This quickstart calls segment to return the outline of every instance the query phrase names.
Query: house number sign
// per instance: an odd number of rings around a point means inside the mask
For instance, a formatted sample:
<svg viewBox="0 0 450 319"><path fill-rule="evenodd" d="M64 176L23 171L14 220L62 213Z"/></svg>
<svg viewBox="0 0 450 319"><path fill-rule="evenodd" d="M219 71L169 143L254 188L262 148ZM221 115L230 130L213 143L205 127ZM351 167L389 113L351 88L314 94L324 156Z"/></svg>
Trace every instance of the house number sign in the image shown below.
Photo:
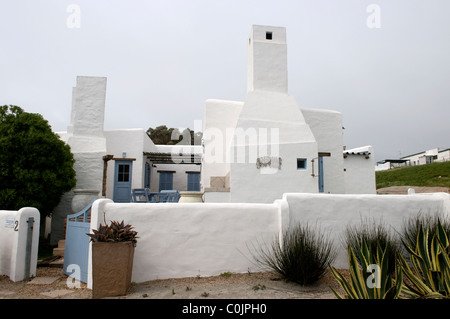
<svg viewBox="0 0 450 319"><path fill-rule="evenodd" d="M18 231L19 222L18 220L10 219L6 219L5 222L5 228L14 228L14 231Z"/></svg>

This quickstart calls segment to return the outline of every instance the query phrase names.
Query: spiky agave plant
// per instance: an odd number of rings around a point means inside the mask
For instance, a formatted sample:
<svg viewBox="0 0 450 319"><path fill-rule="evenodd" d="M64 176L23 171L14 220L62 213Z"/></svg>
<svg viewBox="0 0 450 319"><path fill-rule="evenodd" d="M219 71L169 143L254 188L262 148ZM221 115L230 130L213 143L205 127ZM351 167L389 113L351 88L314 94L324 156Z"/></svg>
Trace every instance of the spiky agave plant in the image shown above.
<svg viewBox="0 0 450 319"><path fill-rule="evenodd" d="M345 296L341 295L331 287L330 288L338 299L398 299L402 290L403 284L403 278L401 268L395 264L395 277L391 273L389 263L390 253L388 248L382 249L380 245L377 245L376 252L372 251L363 239L360 249L355 253L350 245L348 248L348 259L350 275L350 279L348 282L334 267L330 266L331 271L334 277L345 292Z"/></svg>
<svg viewBox="0 0 450 319"><path fill-rule="evenodd" d="M368 219L362 219L360 225L347 225L345 232L345 240L346 246L350 246L354 252L360 266L363 267L363 263L358 252L360 252L363 242L366 244L369 251L374 254L373 258L376 258L377 250L378 245L388 256L388 271L390 275L395 275L396 256L401 252L401 245L399 241L388 228L387 224Z"/></svg>
<svg viewBox="0 0 450 319"><path fill-rule="evenodd" d="M91 242L132 242L135 246L137 242L137 233L131 225L125 224L123 220L121 222L115 221L111 221L110 225L101 225L95 230L94 228L93 233L86 234L91 238Z"/></svg>
<svg viewBox="0 0 450 319"><path fill-rule="evenodd" d="M404 290L405 295L411 298L423 298L450 299L450 260L449 253L450 245L446 230L438 219L437 227L432 236L430 236L432 231L429 224L428 227L420 226L415 243L404 243L407 251L410 255L409 264L402 255L398 258L406 278L409 280Z"/></svg>

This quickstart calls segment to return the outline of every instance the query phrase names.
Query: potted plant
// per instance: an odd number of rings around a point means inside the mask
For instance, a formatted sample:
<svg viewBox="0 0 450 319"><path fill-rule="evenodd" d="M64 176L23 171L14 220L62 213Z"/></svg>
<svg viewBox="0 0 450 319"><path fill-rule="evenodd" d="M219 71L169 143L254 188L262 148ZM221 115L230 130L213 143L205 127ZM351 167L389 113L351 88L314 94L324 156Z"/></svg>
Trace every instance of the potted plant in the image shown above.
<svg viewBox="0 0 450 319"><path fill-rule="evenodd" d="M100 225L98 229L87 235L91 237L92 247L92 265L93 287L93 298L101 298L105 297L125 295L130 287L133 263L134 251L137 241L137 233L131 225L116 221L111 221L110 225Z"/></svg>

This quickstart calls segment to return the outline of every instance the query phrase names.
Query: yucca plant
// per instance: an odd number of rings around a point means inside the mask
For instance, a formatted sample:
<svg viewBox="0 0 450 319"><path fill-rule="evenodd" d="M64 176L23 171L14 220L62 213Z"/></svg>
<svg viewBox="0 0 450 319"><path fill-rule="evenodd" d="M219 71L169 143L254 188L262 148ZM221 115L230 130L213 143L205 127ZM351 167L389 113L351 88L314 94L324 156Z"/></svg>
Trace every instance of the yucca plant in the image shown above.
<svg viewBox="0 0 450 319"><path fill-rule="evenodd" d="M395 266L395 278L390 274L389 267L389 254L386 248L382 249L380 245L377 246L376 252L371 251L365 241L362 241L362 245L356 254L350 246L348 248L348 258L350 277L349 281L337 271L334 267L330 266L331 271L334 277L345 292L345 296L341 295L331 287L330 288L338 299L398 299L402 290L403 280L402 272L400 267Z"/></svg>
<svg viewBox="0 0 450 319"><path fill-rule="evenodd" d="M429 244L430 231L430 227L420 227L415 245L404 243L407 251L410 255L409 264L402 255L398 257L403 271L408 281L405 285L404 294L410 298L450 298L450 271L449 242L447 234L439 219L436 230L431 238L431 244Z"/></svg>
<svg viewBox="0 0 450 319"><path fill-rule="evenodd" d="M254 258L258 264L271 269L279 274L288 281L296 282L301 285L309 285L314 283L321 279L328 267L334 260L336 256L335 248L332 241L322 232L307 225L297 225L283 232L282 240L277 235L269 247L258 247Z"/></svg>
<svg viewBox="0 0 450 319"><path fill-rule="evenodd" d="M111 221L110 225L102 225L101 223L99 227L96 231L94 228L93 233L90 233L87 234L91 239L92 242L125 242L129 241L136 245L137 241L137 233L131 225L125 225L123 219L121 222L115 221Z"/></svg>

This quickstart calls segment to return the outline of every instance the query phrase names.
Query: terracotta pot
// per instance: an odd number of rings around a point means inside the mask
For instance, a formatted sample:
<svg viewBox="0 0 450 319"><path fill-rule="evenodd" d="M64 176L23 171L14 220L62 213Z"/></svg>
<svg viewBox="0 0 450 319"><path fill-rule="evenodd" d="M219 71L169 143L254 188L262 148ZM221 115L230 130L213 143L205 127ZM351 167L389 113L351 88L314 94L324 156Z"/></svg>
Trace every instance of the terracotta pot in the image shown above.
<svg viewBox="0 0 450 319"><path fill-rule="evenodd" d="M130 287L132 271L135 245L131 242L92 242L92 261L93 287L93 298L99 298L125 295Z"/></svg>

